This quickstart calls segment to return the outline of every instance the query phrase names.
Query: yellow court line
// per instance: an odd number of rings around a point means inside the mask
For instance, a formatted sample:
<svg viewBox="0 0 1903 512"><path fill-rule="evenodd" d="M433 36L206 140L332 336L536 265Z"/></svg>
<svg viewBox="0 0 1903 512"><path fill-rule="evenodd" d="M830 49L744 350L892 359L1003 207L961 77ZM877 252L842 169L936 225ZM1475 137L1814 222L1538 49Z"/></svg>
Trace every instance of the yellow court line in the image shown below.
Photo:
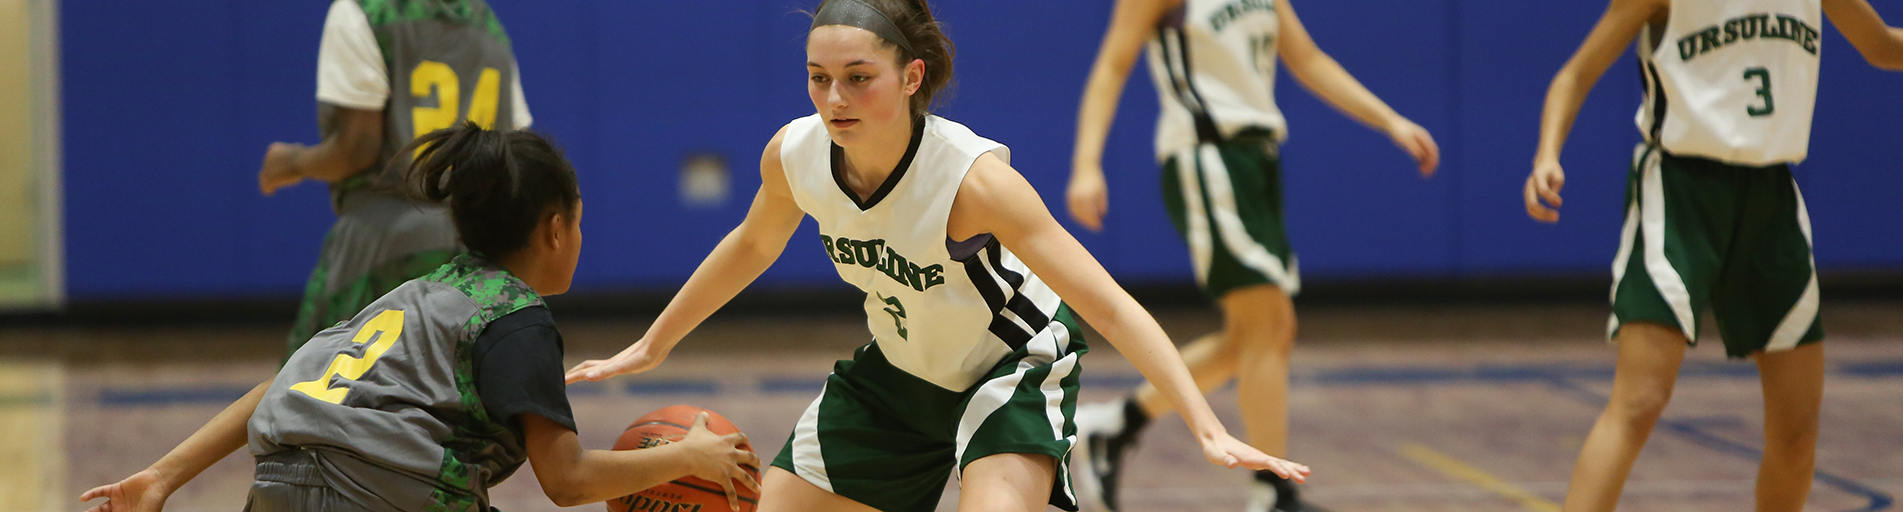
<svg viewBox="0 0 1903 512"><path fill-rule="evenodd" d="M1415 462L1456 478L1463 480L1499 495L1517 501L1529 511L1538 512L1560 512L1561 508L1558 504L1543 498L1520 487L1419 443L1406 443L1400 448L1399 453Z"/></svg>

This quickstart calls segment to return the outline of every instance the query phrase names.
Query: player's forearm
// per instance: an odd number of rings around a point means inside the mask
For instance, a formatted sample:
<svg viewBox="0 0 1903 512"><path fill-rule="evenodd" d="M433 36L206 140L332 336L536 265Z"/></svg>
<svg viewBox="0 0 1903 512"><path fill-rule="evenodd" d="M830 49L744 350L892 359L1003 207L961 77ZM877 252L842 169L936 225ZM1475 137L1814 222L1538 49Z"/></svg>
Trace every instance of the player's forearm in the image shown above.
<svg viewBox="0 0 1903 512"><path fill-rule="evenodd" d="M696 270L650 328L645 337L664 350L670 349L704 320L731 300L775 262L784 249L784 244L774 244L750 239L746 234L747 226L743 224L725 237Z"/></svg>
<svg viewBox="0 0 1903 512"><path fill-rule="evenodd" d="M1290 71L1304 88L1327 102L1336 109L1370 128L1386 133L1395 122L1401 120L1401 116L1364 86L1331 57L1318 51L1299 62L1287 62Z"/></svg>
<svg viewBox="0 0 1903 512"><path fill-rule="evenodd" d="M1831 22L1871 65L1885 70L1903 70L1903 29L1889 27L1866 0L1827 0L1822 3L1823 12Z"/></svg>
<svg viewBox="0 0 1903 512"><path fill-rule="evenodd" d="M272 381L266 380L217 415L205 425L150 467L159 474L162 485L175 490L220 460L244 447L247 442L247 423Z"/></svg>
<svg viewBox="0 0 1903 512"><path fill-rule="evenodd" d="M1098 169L1101 163L1104 146L1115 115L1116 109L1134 59L1125 59L1120 63L1108 55L1099 57L1088 80L1085 93L1080 105L1073 158L1073 169Z"/></svg>
<svg viewBox="0 0 1903 512"><path fill-rule="evenodd" d="M1549 88L1541 115L1540 134L1534 164L1557 162L1583 100L1597 78L1597 72L1589 79L1583 79L1574 65L1570 64L1556 75Z"/></svg>
<svg viewBox="0 0 1903 512"><path fill-rule="evenodd" d="M292 157L292 167L299 175L327 182L338 182L371 167L375 162L380 148L372 141L362 140L362 135L350 134L337 134L317 145L301 148Z"/></svg>
<svg viewBox="0 0 1903 512"><path fill-rule="evenodd" d="M648 489L688 475L686 468L690 466L689 454L679 445L671 444L636 450L588 450L581 452L570 469L572 476L566 480L568 484L558 492L545 488L551 498L558 506L569 507L615 499Z"/></svg>
<svg viewBox="0 0 1903 512"><path fill-rule="evenodd" d="M1150 314L1125 294L1126 300L1114 305L1100 332L1172 405L1199 439L1208 438L1226 432L1196 385L1180 355L1165 333Z"/></svg>

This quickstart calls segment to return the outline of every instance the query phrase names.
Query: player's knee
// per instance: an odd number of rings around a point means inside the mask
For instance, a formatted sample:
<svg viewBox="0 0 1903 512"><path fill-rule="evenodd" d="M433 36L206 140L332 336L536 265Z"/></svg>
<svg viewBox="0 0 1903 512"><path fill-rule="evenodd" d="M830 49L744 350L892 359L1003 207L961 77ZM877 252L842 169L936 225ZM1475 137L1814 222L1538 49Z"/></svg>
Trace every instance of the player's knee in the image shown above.
<svg viewBox="0 0 1903 512"><path fill-rule="evenodd" d="M1608 411L1613 417L1631 426L1649 429L1659 420L1670 399L1670 390L1648 389L1618 394L1612 398Z"/></svg>
<svg viewBox="0 0 1903 512"><path fill-rule="evenodd" d="M1809 466L1814 463L1815 447L1817 439L1817 429L1793 429L1787 430L1767 429L1765 443L1765 457L1779 459L1780 464Z"/></svg>

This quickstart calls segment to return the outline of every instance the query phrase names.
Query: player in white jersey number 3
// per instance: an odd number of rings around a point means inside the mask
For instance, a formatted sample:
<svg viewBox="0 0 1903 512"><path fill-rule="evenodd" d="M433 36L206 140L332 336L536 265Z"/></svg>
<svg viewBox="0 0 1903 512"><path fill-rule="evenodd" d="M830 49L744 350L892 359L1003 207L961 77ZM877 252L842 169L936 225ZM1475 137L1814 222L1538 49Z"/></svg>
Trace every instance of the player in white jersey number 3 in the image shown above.
<svg viewBox="0 0 1903 512"><path fill-rule="evenodd" d="M934 511L948 476L961 478L961 511L1077 510L1064 466L1077 440L1072 420L1084 343L1068 305L1090 321L1180 409L1211 463L1270 470L1300 482L1308 468L1264 454L1229 435L1202 397L1164 331L1051 216L1032 187L1008 164L1009 150L927 110L932 98L951 78L951 48L922 0L829 0L818 9L806 45L808 94L818 113L789 122L768 143L761 157L762 185L745 220L714 249L640 341L610 359L585 362L570 371L569 378L594 380L653 368L693 328L775 262L804 215L815 218L825 254L844 280L865 291L864 307L873 341L838 363L763 479L759 511Z"/></svg>
<svg viewBox="0 0 1903 512"><path fill-rule="evenodd" d="M1789 167L1805 159L1818 76L1821 24L1824 13L1871 65L1903 70L1903 34L1887 26L1865 0L1614 0L1578 51L1553 80L1547 96L1535 162L1523 193L1528 213L1538 221L1557 222L1563 176L1559 152L1586 93L1623 49L1637 39L1646 99L1636 119L1644 136L1628 176L1626 222L1613 267L1612 315L1607 332L1619 349L1611 399L1584 442L1563 507L1568 512L1613 511L1631 467L1668 401L1687 347L1696 340L1700 314L1710 305L1729 357L1756 360L1765 402L1765 449L1756 484L1757 511L1801 511L1812 481L1824 374L1818 288L1811 250L1809 218Z"/></svg>

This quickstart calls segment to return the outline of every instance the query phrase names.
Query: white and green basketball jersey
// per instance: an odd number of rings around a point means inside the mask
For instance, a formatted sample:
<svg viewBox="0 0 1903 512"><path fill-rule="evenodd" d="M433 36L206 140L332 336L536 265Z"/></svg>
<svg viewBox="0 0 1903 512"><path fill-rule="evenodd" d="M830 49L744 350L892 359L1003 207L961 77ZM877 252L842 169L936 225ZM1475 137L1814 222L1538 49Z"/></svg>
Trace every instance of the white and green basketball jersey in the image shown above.
<svg viewBox="0 0 1903 512"><path fill-rule="evenodd" d="M1638 39L1646 99L1636 119L1647 140L1676 155L1704 157L1737 165L1756 166L1800 162L1806 157L1818 79L1821 21L1820 0L1673 0L1665 26L1648 26Z"/></svg>
<svg viewBox="0 0 1903 512"><path fill-rule="evenodd" d="M1280 138L1286 138L1286 122L1274 100L1273 91L1277 60L1278 17L1273 0L1187 0L1160 19L1148 47L1148 62L1161 106L1156 132L1156 148L1159 162L1203 142L1215 142L1250 127L1270 129Z"/></svg>
<svg viewBox="0 0 1903 512"><path fill-rule="evenodd" d="M962 242L951 241L946 233L950 211L964 177L978 158L988 153L1009 162L1009 149L977 135L961 124L929 115L917 127L904 159L875 193L863 202L837 178L844 151L832 142L820 117L815 115L794 120L786 126L779 157L797 205L816 220L824 248L842 279L866 292L864 307L874 341L894 367L951 391L966 391L1015 349L1056 336L1059 348L1071 333L1057 319L1062 300L1019 260L987 233Z"/></svg>

